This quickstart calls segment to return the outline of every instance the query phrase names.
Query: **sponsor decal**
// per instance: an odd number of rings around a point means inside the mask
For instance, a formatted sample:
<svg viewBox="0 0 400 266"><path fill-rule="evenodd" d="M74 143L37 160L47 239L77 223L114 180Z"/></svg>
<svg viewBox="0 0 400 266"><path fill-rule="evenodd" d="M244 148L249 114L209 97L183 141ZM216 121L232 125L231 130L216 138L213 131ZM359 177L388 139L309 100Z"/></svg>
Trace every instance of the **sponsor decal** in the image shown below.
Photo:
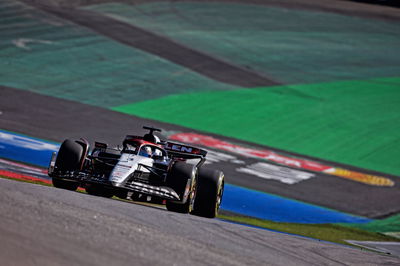
<svg viewBox="0 0 400 266"><path fill-rule="evenodd" d="M280 182L292 185L293 184L309 179L315 176L315 174L302 171L296 170L290 168L278 166L266 163L260 163L253 164L249 166L245 167L238 168L236 171L249 174L257 176L261 178L280 181Z"/></svg>
<svg viewBox="0 0 400 266"><path fill-rule="evenodd" d="M339 168L316 162L310 160L297 158L279 154L273 151L264 149L256 149L237 145L208 136L194 133L175 133L169 136L170 139L182 142L200 145L240 155L249 158L261 159L290 167L303 169L309 171L323 173L343 178L349 179L354 181L376 186L394 186L394 182L388 178L372 175L362 173ZM265 178L273 176L270 174L271 166L257 164L246 168L239 168L238 171L248 173ZM285 179L280 180L285 183L296 182ZM307 177L311 178L312 176Z"/></svg>
<svg viewBox="0 0 400 266"><path fill-rule="evenodd" d="M170 136L169 138L175 140L193 144L197 144L230 152L238 154L247 157L252 158L263 159L277 163L293 167L300 168L307 170L314 171L323 171L330 168L330 167L311 161L283 156L272 151L266 150L261 150L250 148L244 147L223 141L216 139L212 137L193 133L179 133Z"/></svg>
<svg viewBox="0 0 400 266"><path fill-rule="evenodd" d="M170 143L166 143L165 148L165 149L180 152L189 153L193 153L196 151L194 151L193 147L189 147L177 144Z"/></svg>
<svg viewBox="0 0 400 266"><path fill-rule="evenodd" d="M344 169L340 168L331 168L324 172L334 175L363 183L371 185L380 186L394 186L394 182L390 179L378 176L361 173Z"/></svg>
<svg viewBox="0 0 400 266"><path fill-rule="evenodd" d="M244 164L246 163L242 160L240 160L236 157L230 154L209 150L207 154L207 159L205 163L205 164L209 164L223 162L227 162L235 164Z"/></svg>
<svg viewBox="0 0 400 266"><path fill-rule="evenodd" d="M210 164L224 162L230 163L238 165L242 165L242 167L234 169L240 173L244 173L266 179L278 181L283 183L292 185L305 180L315 177L315 174L303 171L297 170L292 169L287 167L279 166L267 163L261 163L261 162L249 165L246 165L246 162L242 160L239 160L235 155L209 150L207 154L207 159L206 164Z"/></svg>

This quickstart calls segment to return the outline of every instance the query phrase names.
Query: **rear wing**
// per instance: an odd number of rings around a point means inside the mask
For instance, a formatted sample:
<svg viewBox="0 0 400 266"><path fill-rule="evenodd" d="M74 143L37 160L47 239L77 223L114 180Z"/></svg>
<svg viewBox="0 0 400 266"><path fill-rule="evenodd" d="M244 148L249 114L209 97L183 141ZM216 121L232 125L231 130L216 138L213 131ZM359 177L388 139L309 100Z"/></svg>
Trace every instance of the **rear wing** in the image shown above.
<svg viewBox="0 0 400 266"><path fill-rule="evenodd" d="M166 141L163 144L164 149L168 152L168 155L172 157L176 157L186 159L202 159L202 161L205 161L205 158L207 154L207 151L196 147L190 146L184 144Z"/></svg>

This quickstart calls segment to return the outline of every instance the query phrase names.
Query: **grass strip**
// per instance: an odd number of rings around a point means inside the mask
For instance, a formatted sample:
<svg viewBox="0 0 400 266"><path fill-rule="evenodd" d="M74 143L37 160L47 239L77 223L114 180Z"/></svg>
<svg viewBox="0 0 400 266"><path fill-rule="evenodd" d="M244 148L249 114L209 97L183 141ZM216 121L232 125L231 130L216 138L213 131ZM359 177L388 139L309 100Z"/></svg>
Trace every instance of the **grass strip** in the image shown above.
<svg viewBox="0 0 400 266"><path fill-rule="evenodd" d="M247 225L254 226L271 230L288 233L330 242L341 244L351 245L344 240L374 241L395 241L400 242L399 239L381 234L376 232L369 232L361 229L346 227L339 224L309 224L287 223L276 222L237 215L229 213L223 213L218 215L218 218L228 221Z"/></svg>

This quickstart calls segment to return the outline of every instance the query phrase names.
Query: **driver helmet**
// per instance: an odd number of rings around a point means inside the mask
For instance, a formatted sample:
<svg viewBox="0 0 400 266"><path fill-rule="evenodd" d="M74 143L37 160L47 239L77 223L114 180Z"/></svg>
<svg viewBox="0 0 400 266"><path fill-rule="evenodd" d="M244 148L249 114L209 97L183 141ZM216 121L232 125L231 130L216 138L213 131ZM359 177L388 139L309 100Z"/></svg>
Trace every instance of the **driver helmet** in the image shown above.
<svg viewBox="0 0 400 266"><path fill-rule="evenodd" d="M143 148L140 151L139 155L146 157L151 157L152 155L152 151L151 147L147 146Z"/></svg>

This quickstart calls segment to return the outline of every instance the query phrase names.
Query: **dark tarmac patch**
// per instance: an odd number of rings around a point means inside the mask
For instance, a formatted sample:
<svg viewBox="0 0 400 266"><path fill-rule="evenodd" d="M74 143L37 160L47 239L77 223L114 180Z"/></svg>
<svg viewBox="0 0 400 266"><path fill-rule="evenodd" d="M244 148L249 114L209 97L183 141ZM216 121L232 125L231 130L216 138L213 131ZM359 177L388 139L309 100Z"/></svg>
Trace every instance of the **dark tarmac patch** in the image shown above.
<svg viewBox="0 0 400 266"><path fill-rule="evenodd" d="M203 52L195 50L180 44L172 40L143 29L91 11L75 8L80 6L100 3L113 2L105 0L91 0L83 1L77 0L73 1L55 0L35 1L25 0L23 1L37 8L78 24L126 45L131 46L161 57L170 61L188 68L210 78L225 83L246 87L254 87L279 85L280 83L254 71L241 67L211 56ZM237 2L251 4L256 4L296 9L314 10L337 13L348 15L382 19L396 20L400 20L400 16L390 8L372 8L368 5L361 5L357 3L347 2L340 1L340 5L335 5L331 3L325 4L315 0L279 1L274 0L270 1L254 0L245 1L241 0L207 0L210 2ZM131 4L142 4L150 1L133 0L131 1L113 1L116 2L127 2ZM166 1L173 3L176 1Z"/></svg>
<svg viewBox="0 0 400 266"><path fill-rule="evenodd" d="M45 5L43 3L39 4L28 2L39 9L88 28L98 33L124 44L158 56L185 67L203 75L218 81L244 87L253 87L279 85L279 83L264 76L258 73L210 56L204 53L185 46L167 38L101 14L86 10L62 8Z"/></svg>

